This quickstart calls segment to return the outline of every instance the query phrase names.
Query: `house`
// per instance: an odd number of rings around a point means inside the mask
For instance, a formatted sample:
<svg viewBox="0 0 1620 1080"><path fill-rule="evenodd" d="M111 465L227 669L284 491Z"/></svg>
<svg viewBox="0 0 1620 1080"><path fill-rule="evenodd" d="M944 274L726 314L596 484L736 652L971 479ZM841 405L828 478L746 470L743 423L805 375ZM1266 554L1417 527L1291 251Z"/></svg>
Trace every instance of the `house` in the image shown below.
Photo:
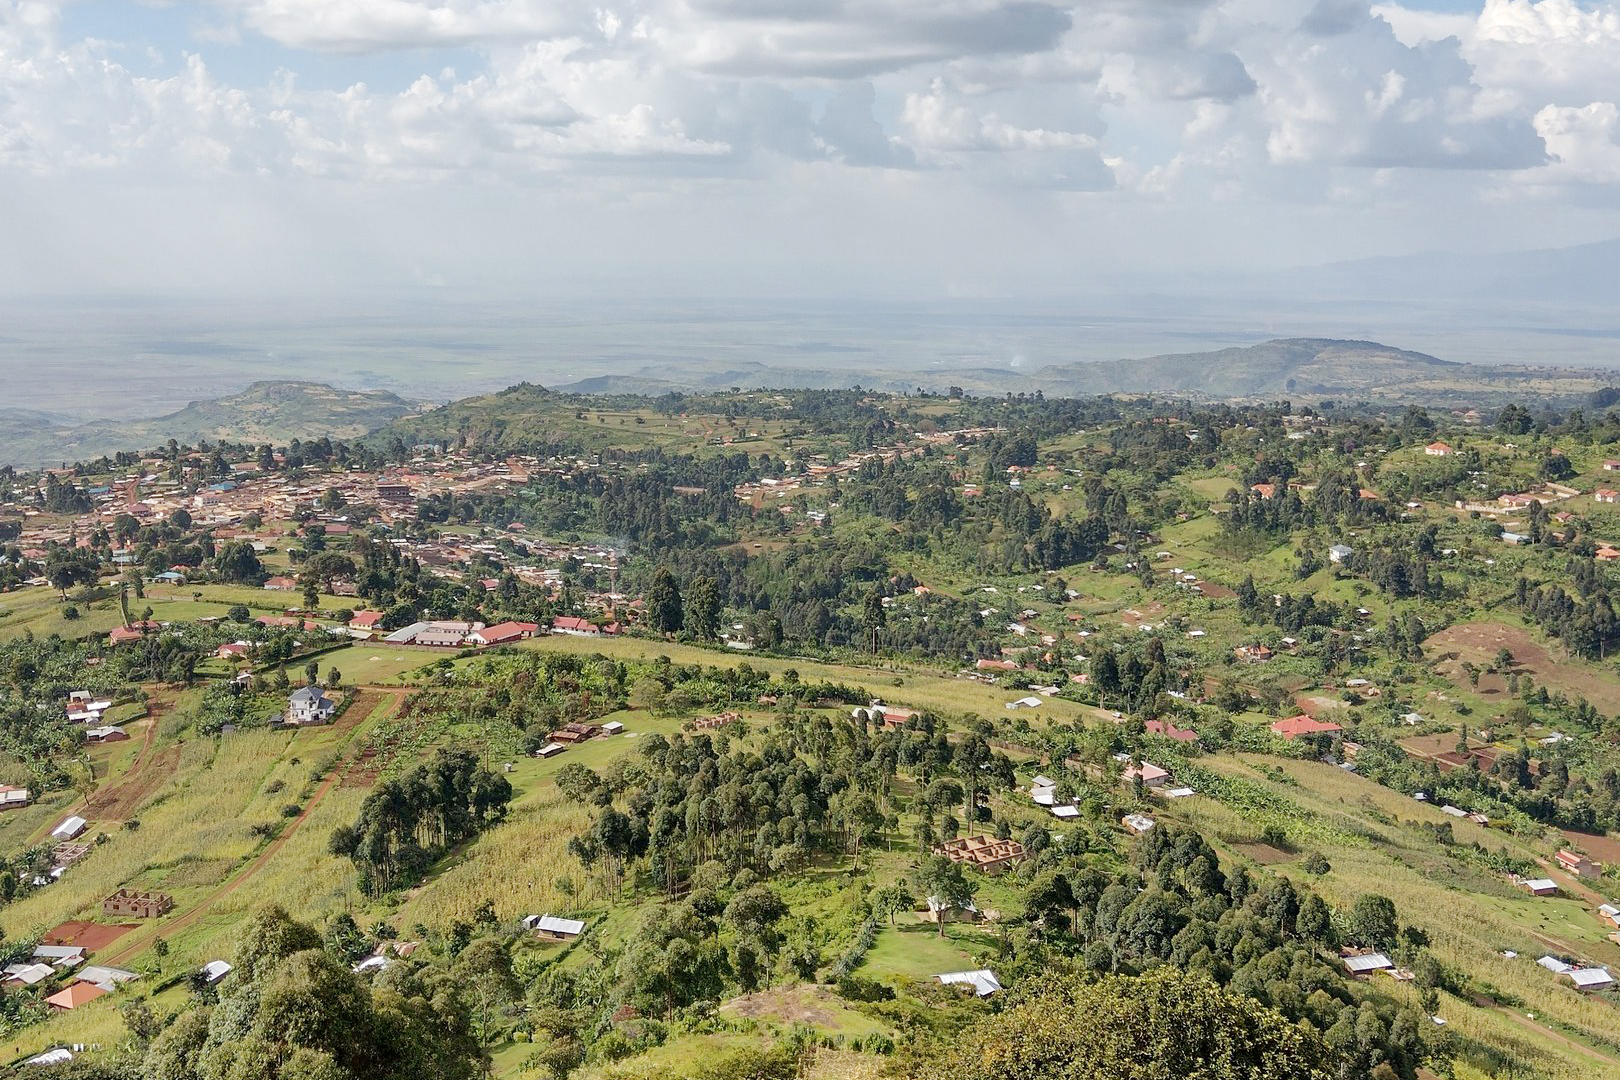
<svg viewBox="0 0 1620 1080"><path fill-rule="evenodd" d="M1010 710L1033 708L1039 708L1043 703L1042 699L1032 696L1027 696L1005 704L1006 708Z"/></svg>
<svg viewBox="0 0 1620 1080"><path fill-rule="evenodd" d="M293 724L317 724L329 722L336 708L336 702L326 696L324 690L317 686L304 686L290 693L286 722Z"/></svg>
<svg viewBox="0 0 1620 1080"><path fill-rule="evenodd" d="M1061 820L1067 820L1077 818L1080 814L1080 809L1071 803L1059 805L1051 805L1046 808L1052 816Z"/></svg>
<svg viewBox="0 0 1620 1080"><path fill-rule="evenodd" d="M249 657L252 647L250 643L245 641L237 641L222 644L215 650L213 655L217 658L230 659Z"/></svg>
<svg viewBox="0 0 1620 1080"><path fill-rule="evenodd" d="M1593 497L1596 502L1607 503L1614 503L1620 500L1620 493L1614 489L1600 488L1593 492Z"/></svg>
<svg viewBox="0 0 1620 1080"><path fill-rule="evenodd" d="M128 626L118 626L111 629L108 634L108 643L115 645L140 640L149 632L153 632L161 629L161 625L153 620L136 621Z"/></svg>
<svg viewBox="0 0 1620 1080"><path fill-rule="evenodd" d="M29 789L7 785L0 785L0 811L20 808L31 804L31 793Z"/></svg>
<svg viewBox="0 0 1620 1080"><path fill-rule="evenodd" d="M1251 485L1250 490L1262 499L1270 499L1274 497L1276 493L1276 485L1271 483L1258 483Z"/></svg>
<svg viewBox="0 0 1620 1080"><path fill-rule="evenodd" d="M1122 782L1126 784L1133 784L1139 776L1144 787L1155 788L1162 786L1168 779L1170 774L1167 770L1148 762L1144 762L1139 766L1129 766L1122 773Z"/></svg>
<svg viewBox="0 0 1620 1080"><path fill-rule="evenodd" d="M1301 714L1273 723L1270 727L1272 732L1289 741L1306 734L1338 732L1342 730L1341 726L1335 723L1317 720L1307 714Z"/></svg>
<svg viewBox="0 0 1620 1080"><path fill-rule="evenodd" d="M942 921L977 923L984 917L971 899L964 908L945 904L938 896L929 896L926 900L927 911L921 916L925 921L935 923Z"/></svg>
<svg viewBox="0 0 1620 1080"><path fill-rule="evenodd" d="M78 981L45 999L46 1004L57 1010L70 1011L105 995L108 991L92 983Z"/></svg>
<svg viewBox="0 0 1620 1080"><path fill-rule="evenodd" d="M624 727L623 723L616 721L606 721L601 726L601 733L605 736L610 736L619 735L624 733Z"/></svg>
<svg viewBox="0 0 1620 1080"><path fill-rule="evenodd" d="M599 636L600 628L585 618L571 617L555 617L551 625L551 632L580 636Z"/></svg>
<svg viewBox="0 0 1620 1080"><path fill-rule="evenodd" d="M1565 849L1556 852L1555 860L1561 869L1575 876L1585 879L1598 878L1602 872L1602 865L1593 861L1584 855Z"/></svg>
<svg viewBox="0 0 1620 1080"><path fill-rule="evenodd" d="M1155 825L1154 819L1147 815L1134 813L1125 816L1120 819L1123 827L1134 835L1142 835L1152 830Z"/></svg>
<svg viewBox="0 0 1620 1080"><path fill-rule="evenodd" d="M89 729L85 734L86 743L108 743L128 740L129 736L123 727L113 725Z"/></svg>
<svg viewBox="0 0 1620 1080"><path fill-rule="evenodd" d="M164 893L120 889L103 900L103 915L111 917L122 917L153 918L162 916L172 910L174 903L172 897Z"/></svg>
<svg viewBox="0 0 1620 1080"><path fill-rule="evenodd" d="M199 973L208 985L218 984L232 969L232 964L222 960L212 960L205 964L199 969Z"/></svg>
<svg viewBox="0 0 1620 1080"><path fill-rule="evenodd" d="M978 659L975 666L977 671L1017 671L1019 665L1015 662L1008 660L986 659Z"/></svg>
<svg viewBox="0 0 1620 1080"><path fill-rule="evenodd" d="M1455 453L1454 449L1446 443L1442 441L1435 441L1425 446L1424 451L1425 455L1438 457L1449 456Z"/></svg>
<svg viewBox="0 0 1620 1080"><path fill-rule="evenodd" d="M33 964L14 964L5 968L4 985L9 987L32 986L54 977L58 972L51 965L40 963Z"/></svg>
<svg viewBox="0 0 1620 1080"><path fill-rule="evenodd" d="M296 578L281 575L268 577L263 584L263 589L274 591L291 591L299 589Z"/></svg>
<svg viewBox="0 0 1620 1080"><path fill-rule="evenodd" d="M1157 720L1149 720L1144 725L1145 731L1150 734L1157 735L1180 742L1191 742L1196 740L1198 736L1196 731L1189 729L1180 729L1170 722Z"/></svg>
<svg viewBox="0 0 1620 1080"><path fill-rule="evenodd" d="M347 624L352 629L371 631L379 629L385 617L383 612L368 610L355 612Z"/></svg>
<svg viewBox="0 0 1620 1080"><path fill-rule="evenodd" d="M467 638L470 643L481 646L490 646L514 642L532 637L539 629L538 624L526 622L516 622L510 621L497 624L473 631Z"/></svg>
<svg viewBox="0 0 1620 1080"><path fill-rule="evenodd" d="M527 916L522 921L523 928L539 937L555 940L570 940L579 936L586 926L582 920L565 919L547 914L539 916Z"/></svg>
<svg viewBox="0 0 1620 1080"><path fill-rule="evenodd" d="M937 980L944 985L965 986L971 988L976 997L986 997L1003 989L994 973L987 969L980 970L956 972L937 975Z"/></svg>
<svg viewBox="0 0 1620 1080"><path fill-rule="evenodd" d="M1620 929L1620 908L1613 904L1606 903L1599 906L1597 910L1599 917L1607 921L1617 929Z"/></svg>
<svg viewBox="0 0 1620 1080"><path fill-rule="evenodd" d="M1240 660L1249 663L1264 663L1273 658L1273 651L1263 644L1238 646L1234 651L1235 656Z"/></svg>
<svg viewBox="0 0 1620 1080"><path fill-rule="evenodd" d="M88 822L83 818L78 816L70 816L60 823L50 834L53 839L63 841L75 839L86 830Z"/></svg>
<svg viewBox="0 0 1620 1080"><path fill-rule="evenodd" d="M1348 955L1343 958L1347 972L1354 976L1364 976L1376 971L1392 970L1394 966L1391 960L1382 953L1374 952L1370 953L1359 953Z"/></svg>
<svg viewBox="0 0 1620 1080"><path fill-rule="evenodd" d="M935 853L944 855L952 861L975 867L989 873L998 873L1024 858L1026 853L1022 844L1012 840L1000 840L984 835L953 839L935 847Z"/></svg>
<svg viewBox="0 0 1620 1080"><path fill-rule="evenodd" d="M1606 459L1603 463L1602 467L1604 471L1620 471L1620 460L1614 459Z"/></svg>
<svg viewBox="0 0 1620 1080"><path fill-rule="evenodd" d="M550 733L550 738L554 743L573 744L585 741L599 734L601 730L600 725L594 723L580 722L570 722L563 727Z"/></svg>
<svg viewBox="0 0 1620 1080"><path fill-rule="evenodd" d="M1607 989L1614 985L1614 981L1608 970L1602 967L1574 967L1560 973L1564 978L1569 979L1576 991L1593 992Z"/></svg>
<svg viewBox="0 0 1620 1080"><path fill-rule="evenodd" d="M137 973L118 968L92 965L80 968L76 974L79 980L99 987L104 990L113 991L121 984L141 978Z"/></svg>
<svg viewBox="0 0 1620 1080"><path fill-rule="evenodd" d="M567 748L561 743L553 741L548 743L535 751L536 756L544 758L550 758L564 751Z"/></svg>
<svg viewBox="0 0 1620 1080"><path fill-rule="evenodd" d="M1352 548L1346 545L1340 544L1333 544L1328 549L1328 553L1330 561L1335 564L1342 563L1354 553Z"/></svg>
<svg viewBox="0 0 1620 1080"><path fill-rule="evenodd" d="M1517 884L1532 895L1539 896L1549 896L1556 895L1558 891L1558 884L1551 879L1542 878L1538 879L1520 879Z"/></svg>
<svg viewBox="0 0 1620 1080"><path fill-rule="evenodd" d="M372 955L352 965L351 969L354 974L371 974L385 969L393 962L391 958L380 955Z"/></svg>
<svg viewBox="0 0 1620 1080"><path fill-rule="evenodd" d="M82 946L41 944L35 947L32 956L34 960L47 963L60 970L70 968L84 961L87 950Z"/></svg>

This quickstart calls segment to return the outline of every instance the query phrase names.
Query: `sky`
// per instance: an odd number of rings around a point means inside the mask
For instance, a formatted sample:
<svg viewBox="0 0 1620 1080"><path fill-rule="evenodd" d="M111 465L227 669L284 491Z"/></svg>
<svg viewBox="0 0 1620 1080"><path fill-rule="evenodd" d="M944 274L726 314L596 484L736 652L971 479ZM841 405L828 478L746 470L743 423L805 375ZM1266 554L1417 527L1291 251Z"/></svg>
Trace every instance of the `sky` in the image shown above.
<svg viewBox="0 0 1620 1080"><path fill-rule="evenodd" d="M415 289L497 297L1056 297L1179 273L1250 273L1387 254L1513 251L1620 237L1620 0L1082 0L15 0L0 3L0 295L344 295Z"/></svg>

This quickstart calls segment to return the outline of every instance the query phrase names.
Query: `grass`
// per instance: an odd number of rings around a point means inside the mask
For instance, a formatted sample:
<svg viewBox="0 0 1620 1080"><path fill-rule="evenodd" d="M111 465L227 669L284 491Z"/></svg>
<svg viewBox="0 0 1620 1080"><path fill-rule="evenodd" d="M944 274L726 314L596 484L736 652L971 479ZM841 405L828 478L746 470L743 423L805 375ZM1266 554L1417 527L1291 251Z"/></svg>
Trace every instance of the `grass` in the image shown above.
<svg viewBox="0 0 1620 1080"><path fill-rule="evenodd" d="M939 974L992 966L1000 950L993 933L964 923L947 923L944 937L939 936L937 925L917 921L907 921L907 915L901 914L899 925L882 929L860 970L862 974L893 984L903 980L928 980Z"/></svg>
<svg viewBox="0 0 1620 1080"><path fill-rule="evenodd" d="M651 660L663 655L678 663L734 668L743 663L776 675L793 668L804 682L828 681L858 686L892 704L927 709L947 716L975 713L992 719L1014 716L1004 706L1027 693L908 666L841 666L813 660L783 659L706 649L690 645L633 638L556 636L529 639L519 647L590 655L598 653L617 659ZM1035 721L1073 722L1093 714L1085 705L1054 698L1046 700L1041 708L1015 714Z"/></svg>

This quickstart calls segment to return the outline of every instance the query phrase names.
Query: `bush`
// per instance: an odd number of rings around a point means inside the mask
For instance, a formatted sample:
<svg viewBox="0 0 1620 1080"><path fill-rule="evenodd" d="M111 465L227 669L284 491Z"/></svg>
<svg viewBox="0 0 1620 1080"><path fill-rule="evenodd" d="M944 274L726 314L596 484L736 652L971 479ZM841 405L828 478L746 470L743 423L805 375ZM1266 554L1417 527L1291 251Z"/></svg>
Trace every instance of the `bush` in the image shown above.
<svg viewBox="0 0 1620 1080"><path fill-rule="evenodd" d="M283 806L281 810L282 816L286 818L296 818L301 812L301 807L295 803L290 803Z"/></svg>
<svg viewBox="0 0 1620 1080"><path fill-rule="evenodd" d="M847 1000L862 1002L879 1002L893 1000L896 994L892 988L873 979L855 974L850 974L837 979L836 992Z"/></svg>

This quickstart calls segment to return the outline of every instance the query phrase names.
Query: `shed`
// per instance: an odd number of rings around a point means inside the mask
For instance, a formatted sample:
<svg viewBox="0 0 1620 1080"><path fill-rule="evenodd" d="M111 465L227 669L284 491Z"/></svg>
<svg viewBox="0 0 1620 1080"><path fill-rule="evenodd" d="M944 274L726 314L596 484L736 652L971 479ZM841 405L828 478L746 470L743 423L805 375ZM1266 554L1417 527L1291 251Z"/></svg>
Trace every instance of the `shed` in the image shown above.
<svg viewBox="0 0 1620 1080"><path fill-rule="evenodd" d="M1364 975L1376 971L1392 969L1394 965L1388 957L1381 953L1369 953L1344 957L1344 961L1347 971L1353 975Z"/></svg>
<svg viewBox="0 0 1620 1080"><path fill-rule="evenodd" d="M939 982L945 985L959 985L971 987L976 997L986 997L1003 989L992 970L987 969L957 972L941 974L936 976Z"/></svg>
<svg viewBox="0 0 1620 1080"><path fill-rule="evenodd" d="M566 919L547 914L539 916L528 916L523 921L524 929L534 932L537 936L559 940L566 940L579 936L586 926L582 920Z"/></svg>
<svg viewBox="0 0 1620 1080"><path fill-rule="evenodd" d="M51 833L52 839L63 840L73 840L86 830L88 822L80 816L70 816L59 824Z"/></svg>

